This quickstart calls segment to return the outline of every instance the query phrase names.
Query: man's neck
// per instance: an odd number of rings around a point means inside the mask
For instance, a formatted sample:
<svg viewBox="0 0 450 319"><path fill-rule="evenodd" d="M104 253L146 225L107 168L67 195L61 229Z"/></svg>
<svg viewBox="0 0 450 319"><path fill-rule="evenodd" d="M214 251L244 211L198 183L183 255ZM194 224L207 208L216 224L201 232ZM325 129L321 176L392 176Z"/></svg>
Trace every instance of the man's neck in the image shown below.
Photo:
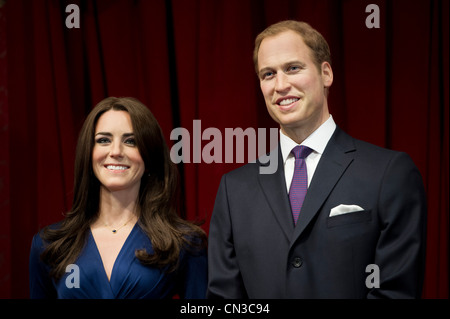
<svg viewBox="0 0 450 319"><path fill-rule="evenodd" d="M315 121L308 120L303 123L299 123L295 126L287 125L280 125L281 130L284 134L290 138L298 144L300 144L307 138L323 124L327 121L330 116L329 112L326 111Z"/></svg>

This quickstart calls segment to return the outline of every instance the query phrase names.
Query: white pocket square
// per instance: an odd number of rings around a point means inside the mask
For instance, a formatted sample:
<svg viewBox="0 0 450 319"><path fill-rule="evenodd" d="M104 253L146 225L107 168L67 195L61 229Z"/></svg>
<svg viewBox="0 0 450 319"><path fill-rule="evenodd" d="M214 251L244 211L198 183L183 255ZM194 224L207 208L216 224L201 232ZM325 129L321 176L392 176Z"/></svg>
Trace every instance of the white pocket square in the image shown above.
<svg viewBox="0 0 450 319"><path fill-rule="evenodd" d="M341 204L331 209L329 216L330 217L344 214L351 213L364 210L363 208L357 205L347 205Z"/></svg>

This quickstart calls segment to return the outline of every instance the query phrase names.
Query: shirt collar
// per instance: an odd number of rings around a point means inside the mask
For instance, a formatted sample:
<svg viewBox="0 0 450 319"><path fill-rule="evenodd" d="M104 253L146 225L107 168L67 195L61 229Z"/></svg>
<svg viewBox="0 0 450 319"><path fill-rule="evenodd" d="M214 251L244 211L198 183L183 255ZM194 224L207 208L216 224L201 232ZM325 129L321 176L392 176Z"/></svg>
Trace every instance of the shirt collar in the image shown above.
<svg viewBox="0 0 450 319"><path fill-rule="evenodd" d="M324 151L327 144L335 130L336 125L331 115L325 122L303 141L300 145L304 145L312 149L314 153L322 154ZM299 145L289 137L283 133L280 128L280 145L283 158L283 162L285 163L290 154L292 149L296 146Z"/></svg>

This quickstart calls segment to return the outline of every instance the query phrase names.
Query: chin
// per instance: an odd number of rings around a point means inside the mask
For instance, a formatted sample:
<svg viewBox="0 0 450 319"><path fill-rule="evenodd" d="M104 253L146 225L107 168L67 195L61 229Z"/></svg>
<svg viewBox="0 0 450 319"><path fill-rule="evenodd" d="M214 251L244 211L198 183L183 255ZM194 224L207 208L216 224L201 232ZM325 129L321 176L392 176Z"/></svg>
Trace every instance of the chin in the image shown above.
<svg viewBox="0 0 450 319"><path fill-rule="evenodd" d="M120 184L102 184L103 188L109 192L113 192L125 190L127 188L126 185Z"/></svg>
<svg viewBox="0 0 450 319"><path fill-rule="evenodd" d="M285 116L287 115L279 117L277 122L282 126L287 127L296 127L301 126L304 121L304 119L294 114L290 114L292 115Z"/></svg>

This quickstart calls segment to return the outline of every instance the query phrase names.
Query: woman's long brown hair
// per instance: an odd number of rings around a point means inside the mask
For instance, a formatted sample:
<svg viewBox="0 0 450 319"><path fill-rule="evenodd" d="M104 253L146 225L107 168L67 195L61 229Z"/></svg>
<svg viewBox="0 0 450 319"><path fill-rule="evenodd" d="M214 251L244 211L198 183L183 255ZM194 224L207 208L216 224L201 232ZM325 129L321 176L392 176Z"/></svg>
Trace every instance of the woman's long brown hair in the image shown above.
<svg viewBox="0 0 450 319"><path fill-rule="evenodd" d="M137 205L140 226L150 238L154 252L150 253L144 250L136 250L136 257L144 264L172 271L177 268L180 251L184 248L193 248L206 247L206 234L200 227L181 218L178 214L179 195L178 170L170 159L169 151L158 122L147 107L134 98L123 98L109 97L97 104L87 117L81 130L77 144L74 174L74 194L72 207L63 220L56 226L44 228L40 234L46 245L41 257L44 262L51 267L50 275L57 279L61 278L65 271L67 265L75 262L85 245L91 223L95 221L98 215L100 187L100 183L94 174L92 166L92 152L94 145L95 126L99 117L108 110L120 110L129 112L138 149L145 164L145 172L141 182Z"/></svg>

